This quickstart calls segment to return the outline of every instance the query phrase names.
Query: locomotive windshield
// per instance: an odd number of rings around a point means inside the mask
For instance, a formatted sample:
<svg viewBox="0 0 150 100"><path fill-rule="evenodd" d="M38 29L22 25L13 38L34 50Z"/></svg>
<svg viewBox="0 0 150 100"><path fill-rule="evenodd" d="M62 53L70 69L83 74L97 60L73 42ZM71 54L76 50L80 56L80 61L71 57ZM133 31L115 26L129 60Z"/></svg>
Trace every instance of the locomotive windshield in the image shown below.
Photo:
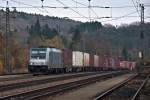
<svg viewBox="0 0 150 100"><path fill-rule="evenodd" d="M31 59L46 59L46 49L42 48L34 48L36 49L31 49Z"/></svg>

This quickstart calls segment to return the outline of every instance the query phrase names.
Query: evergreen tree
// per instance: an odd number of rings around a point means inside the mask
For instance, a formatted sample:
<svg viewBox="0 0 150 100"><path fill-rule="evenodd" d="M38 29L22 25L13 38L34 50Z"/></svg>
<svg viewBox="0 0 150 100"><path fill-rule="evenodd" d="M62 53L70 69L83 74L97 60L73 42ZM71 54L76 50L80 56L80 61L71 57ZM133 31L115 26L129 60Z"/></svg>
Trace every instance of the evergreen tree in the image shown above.
<svg viewBox="0 0 150 100"><path fill-rule="evenodd" d="M42 29L42 35L46 37L48 37L48 34L51 30L48 25L49 24L45 24Z"/></svg>
<svg viewBox="0 0 150 100"><path fill-rule="evenodd" d="M126 48L124 47L122 51L122 56L124 60L128 60L128 52Z"/></svg>
<svg viewBox="0 0 150 100"><path fill-rule="evenodd" d="M36 22L33 26L32 24L31 27L29 29L29 33L32 37L37 36L41 36L41 26L38 18Z"/></svg>
<svg viewBox="0 0 150 100"><path fill-rule="evenodd" d="M34 33L38 35L41 35L41 28L40 23L38 18L34 26Z"/></svg>
<svg viewBox="0 0 150 100"><path fill-rule="evenodd" d="M70 48L73 49L74 47L73 46L78 42L81 40L81 36L80 31L76 28L75 30L74 28L73 34L74 32L72 39L72 43L70 44Z"/></svg>

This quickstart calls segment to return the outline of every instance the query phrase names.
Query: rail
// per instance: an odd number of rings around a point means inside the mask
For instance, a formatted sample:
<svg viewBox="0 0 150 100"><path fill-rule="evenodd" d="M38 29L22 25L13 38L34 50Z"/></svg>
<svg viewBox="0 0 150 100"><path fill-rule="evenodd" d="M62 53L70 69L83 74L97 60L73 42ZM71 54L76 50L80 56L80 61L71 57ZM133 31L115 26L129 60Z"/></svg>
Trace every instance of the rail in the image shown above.
<svg viewBox="0 0 150 100"><path fill-rule="evenodd" d="M41 97L42 96L44 96L48 94L50 95L58 93L63 91L63 92L67 90L74 89L72 88L78 87L83 85L92 83L99 80L103 79L107 77L108 79L108 77L112 77L113 74L113 76L116 75L121 74L121 72L117 73L119 72L111 72L113 73L109 73L101 75L95 76L90 78L90 77L86 79L87 78L83 79L74 81L66 83L62 83L55 86L41 87L41 89L39 89L37 88L36 90L32 89L32 91L24 91L24 92L13 95L10 95L2 97L0 99L6 100L10 99L21 100L19 99L23 98L27 100L29 100Z"/></svg>
<svg viewBox="0 0 150 100"><path fill-rule="evenodd" d="M147 76L147 77L139 88L135 94L132 98L131 100L137 100L139 97L141 90L143 89L147 82L149 78L149 76Z"/></svg>
<svg viewBox="0 0 150 100"><path fill-rule="evenodd" d="M102 100L103 99L114 91L121 87L131 80L137 77L139 75L137 74L135 75L130 77L124 81L116 85L108 90L104 92L100 95L93 99L96 100Z"/></svg>
<svg viewBox="0 0 150 100"><path fill-rule="evenodd" d="M0 92L12 89L19 88L27 86L33 86L39 84L43 84L52 82L57 81L68 79L75 78L83 76L88 76L92 75L101 74L105 72L97 72L95 73L83 73L71 74L67 74L56 76L48 76L34 77L30 77L32 78L26 77L28 78L22 79L9 81L5 81L1 82L0 80Z"/></svg>

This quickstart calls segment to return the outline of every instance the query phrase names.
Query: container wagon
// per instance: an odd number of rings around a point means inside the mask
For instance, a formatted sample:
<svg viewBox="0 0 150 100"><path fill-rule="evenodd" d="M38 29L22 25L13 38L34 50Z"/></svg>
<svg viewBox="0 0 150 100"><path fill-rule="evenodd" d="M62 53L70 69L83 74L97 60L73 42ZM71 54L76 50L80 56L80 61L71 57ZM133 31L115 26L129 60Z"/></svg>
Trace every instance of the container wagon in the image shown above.
<svg viewBox="0 0 150 100"><path fill-rule="evenodd" d="M104 56L100 55L99 58L99 64L100 70L105 70L106 65L105 67L105 61Z"/></svg>
<svg viewBox="0 0 150 100"><path fill-rule="evenodd" d="M90 63L90 54L88 53L83 53L84 58L83 61L83 71L90 71L90 66L91 68Z"/></svg>
<svg viewBox="0 0 150 100"><path fill-rule="evenodd" d="M99 68L99 56L98 55L94 55L94 71L97 71Z"/></svg>
<svg viewBox="0 0 150 100"><path fill-rule="evenodd" d="M92 54L88 55L90 56L89 63L89 71L94 71L94 55Z"/></svg>
<svg viewBox="0 0 150 100"><path fill-rule="evenodd" d="M62 56L63 60L62 58L63 64L64 69L65 67L65 72L72 72L72 50L68 49L63 49L62 52Z"/></svg>
<svg viewBox="0 0 150 100"><path fill-rule="evenodd" d="M77 51L73 51L72 54L72 64L73 70L72 68L73 72L78 72L82 71L83 63L83 52Z"/></svg>

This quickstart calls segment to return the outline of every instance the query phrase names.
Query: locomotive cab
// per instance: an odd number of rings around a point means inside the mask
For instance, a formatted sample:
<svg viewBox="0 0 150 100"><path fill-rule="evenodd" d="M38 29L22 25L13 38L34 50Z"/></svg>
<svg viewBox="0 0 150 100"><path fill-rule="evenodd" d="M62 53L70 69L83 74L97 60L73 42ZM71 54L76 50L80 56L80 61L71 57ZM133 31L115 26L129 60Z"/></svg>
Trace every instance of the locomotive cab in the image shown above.
<svg viewBox="0 0 150 100"><path fill-rule="evenodd" d="M30 51L30 57L28 67L29 72L32 73L43 73L47 74L49 72L56 72L63 69L62 62L61 54L61 50L54 48L31 48Z"/></svg>
<svg viewBox="0 0 150 100"><path fill-rule="evenodd" d="M28 68L29 72L33 73L46 72L48 70L47 61L47 55L46 57L47 53L47 49L45 48L34 48L30 49L30 56Z"/></svg>

